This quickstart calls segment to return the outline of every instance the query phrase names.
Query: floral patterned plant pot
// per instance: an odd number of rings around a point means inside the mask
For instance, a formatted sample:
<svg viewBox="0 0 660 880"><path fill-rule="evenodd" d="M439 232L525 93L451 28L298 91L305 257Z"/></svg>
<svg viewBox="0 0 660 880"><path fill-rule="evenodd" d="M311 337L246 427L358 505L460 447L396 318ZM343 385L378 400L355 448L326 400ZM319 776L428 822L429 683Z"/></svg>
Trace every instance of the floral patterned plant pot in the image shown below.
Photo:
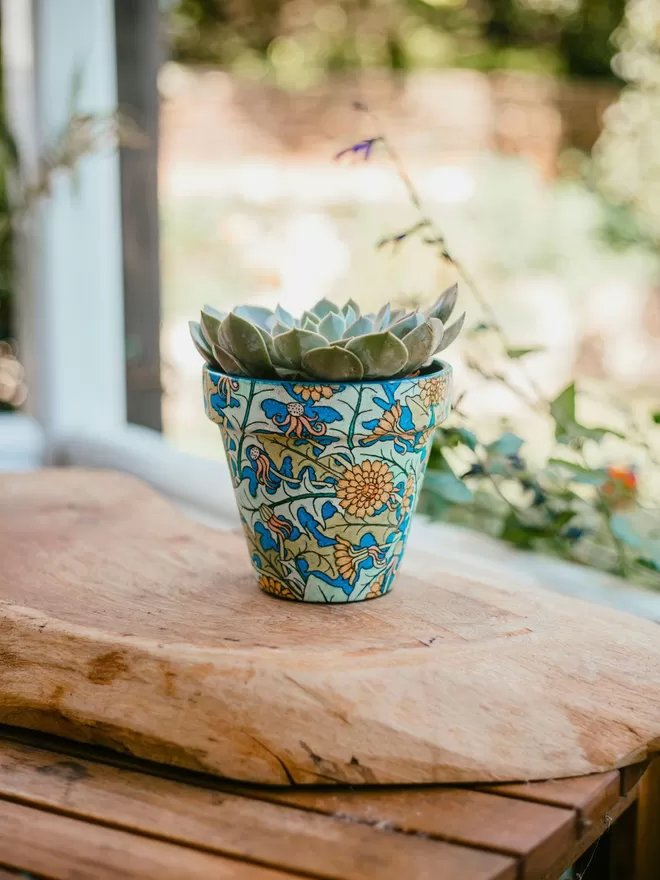
<svg viewBox="0 0 660 880"><path fill-rule="evenodd" d="M291 600L314 602L353 602L384 595L391 587L401 560L426 465L434 428L446 417L450 404L451 367L439 362L437 371L418 378L341 384L300 383L231 377L204 366L204 393L206 414L220 427L243 526L259 584L264 591Z"/></svg>

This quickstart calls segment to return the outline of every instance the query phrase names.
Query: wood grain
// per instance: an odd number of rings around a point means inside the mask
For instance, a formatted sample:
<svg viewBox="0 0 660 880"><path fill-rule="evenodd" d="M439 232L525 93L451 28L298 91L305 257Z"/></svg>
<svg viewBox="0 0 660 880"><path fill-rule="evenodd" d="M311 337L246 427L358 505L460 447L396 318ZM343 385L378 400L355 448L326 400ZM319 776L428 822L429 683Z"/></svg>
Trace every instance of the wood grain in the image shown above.
<svg viewBox="0 0 660 880"><path fill-rule="evenodd" d="M515 800L464 788L389 789L347 792L272 790L259 789L259 795L281 803L293 804L308 809L369 823L379 828L395 828L515 856L521 863L520 876L524 878L538 878L553 864L557 852L570 848L578 837L577 816L572 810Z"/></svg>
<svg viewBox="0 0 660 880"><path fill-rule="evenodd" d="M488 786L483 789L504 796L509 796L519 799L577 810L583 823L590 822L601 816L626 792L622 791L621 772L611 771L606 773L541 782L523 783ZM647 764L642 764L639 771L638 780Z"/></svg>
<svg viewBox="0 0 660 880"><path fill-rule="evenodd" d="M660 746L660 642L655 624L515 583L469 581L443 572L431 556L411 554L391 596L354 607L296 606L260 594L254 582L242 537L192 524L144 485L122 474L69 470L0 477L0 652L0 721L34 728L229 777L267 783L317 783L488 782L545 779L603 771L643 760Z"/></svg>
<svg viewBox="0 0 660 880"><path fill-rule="evenodd" d="M43 875L53 880L155 880L211 880L286 880L287 874L160 841L143 837L18 804L0 800L0 864Z"/></svg>
<svg viewBox="0 0 660 880"><path fill-rule="evenodd" d="M514 880L515 864L511 858L346 821L346 817L311 815L302 810L198 787L78 759L69 760L49 752L0 740L0 797L18 799L33 806L61 811L127 830L271 866L294 873L339 880L399 880L403 877L435 878L441 870L448 877Z"/></svg>

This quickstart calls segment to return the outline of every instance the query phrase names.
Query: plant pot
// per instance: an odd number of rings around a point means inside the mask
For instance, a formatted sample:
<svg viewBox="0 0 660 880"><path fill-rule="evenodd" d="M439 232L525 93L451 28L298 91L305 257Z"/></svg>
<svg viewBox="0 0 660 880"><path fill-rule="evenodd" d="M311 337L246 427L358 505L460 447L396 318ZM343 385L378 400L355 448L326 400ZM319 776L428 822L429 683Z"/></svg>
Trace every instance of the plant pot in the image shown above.
<svg viewBox="0 0 660 880"><path fill-rule="evenodd" d="M266 592L291 600L314 602L350 602L379 597L390 590L400 564L427 461L434 428L446 417L450 404L451 366L439 362L437 370L417 378L353 383L289 382L232 377L204 366L204 397L207 416L220 427L243 526L260 587Z"/></svg>

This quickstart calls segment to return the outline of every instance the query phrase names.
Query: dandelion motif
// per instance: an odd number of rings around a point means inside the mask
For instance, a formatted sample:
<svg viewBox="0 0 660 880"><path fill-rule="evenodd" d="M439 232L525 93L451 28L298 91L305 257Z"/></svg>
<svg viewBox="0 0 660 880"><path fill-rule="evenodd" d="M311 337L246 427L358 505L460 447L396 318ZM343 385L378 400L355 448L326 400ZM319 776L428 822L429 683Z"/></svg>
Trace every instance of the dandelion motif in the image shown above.
<svg viewBox="0 0 660 880"><path fill-rule="evenodd" d="M289 521L275 514L275 512L265 505L261 505L260 510L260 516L263 523L266 527L276 538L280 554L283 558L286 556L285 545L285 541L291 538L293 531L293 527Z"/></svg>
<svg viewBox="0 0 660 880"><path fill-rule="evenodd" d="M359 564L371 557L374 565L383 565L384 557L382 550L378 546L356 547L344 538L338 537L334 549L334 555L339 575L344 578L352 587L357 578Z"/></svg>
<svg viewBox="0 0 660 880"><path fill-rule="evenodd" d="M384 462L379 461L366 460L362 463L347 468L343 476L337 483L337 494L341 505L350 514L362 519L368 516L373 516L375 511L392 500L394 493L393 474Z"/></svg>

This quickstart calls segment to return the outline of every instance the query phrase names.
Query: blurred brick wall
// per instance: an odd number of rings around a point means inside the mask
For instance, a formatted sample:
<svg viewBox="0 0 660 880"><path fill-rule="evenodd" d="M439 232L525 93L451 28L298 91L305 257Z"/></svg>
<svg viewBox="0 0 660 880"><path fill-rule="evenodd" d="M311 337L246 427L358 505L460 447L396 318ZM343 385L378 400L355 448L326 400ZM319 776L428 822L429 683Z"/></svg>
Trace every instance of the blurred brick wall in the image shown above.
<svg viewBox="0 0 660 880"><path fill-rule="evenodd" d="M561 82L545 77L521 74L486 74L460 70L410 75L404 78L375 74L332 78L317 88L299 92L285 92L266 85L237 80L219 70L199 71L168 64L162 72L161 89L163 95L161 161L165 170L173 164L196 162L229 162L247 158L264 157L326 162L335 150L376 130L351 105L358 100L374 111L406 156L418 165L463 160L486 149L529 157L546 176L553 176L559 151L569 144L588 151L598 136L603 112L617 95L612 86Z"/></svg>

